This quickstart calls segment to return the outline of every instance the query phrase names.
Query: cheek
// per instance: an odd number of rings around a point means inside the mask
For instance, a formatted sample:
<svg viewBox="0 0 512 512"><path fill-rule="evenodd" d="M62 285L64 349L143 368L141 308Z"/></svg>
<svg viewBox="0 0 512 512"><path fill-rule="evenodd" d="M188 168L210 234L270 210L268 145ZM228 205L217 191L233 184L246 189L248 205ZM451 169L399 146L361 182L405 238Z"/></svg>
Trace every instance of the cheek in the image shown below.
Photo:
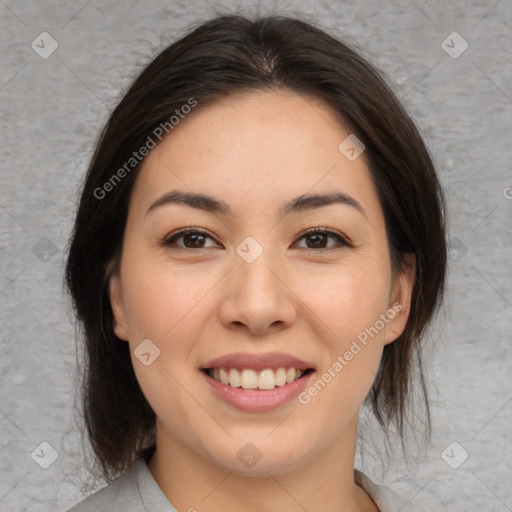
<svg viewBox="0 0 512 512"><path fill-rule="evenodd" d="M194 376L190 369L191 362L197 360L197 351L201 348L196 342L207 329L207 324L212 314L211 293L220 278L213 271L192 272L172 266L164 261L154 261L140 257L126 259L126 268L130 270L124 281L123 289L127 323L130 335L130 346L133 365L140 385L149 401L155 410L163 413L168 408L181 410L186 402L186 395L181 394L179 382L185 384ZM149 366L145 366L137 357L137 348L142 341L148 339L156 345L155 353L159 354ZM161 404L165 404L163 412L159 408Z"/></svg>
<svg viewBox="0 0 512 512"><path fill-rule="evenodd" d="M330 328L324 332L323 339L329 354L329 359L325 361L323 367L303 396L303 404L309 403L318 417L322 417L323 412L336 408L349 414L355 414L369 391L377 373L382 353L387 323L380 320L389 308L389 295L391 283L391 271L386 258L367 260L363 258L340 271L333 273L321 281L321 286L309 288L315 291L310 293L311 307ZM338 421L344 421L342 416Z"/></svg>
<svg viewBox="0 0 512 512"><path fill-rule="evenodd" d="M126 315L130 333L137 337L144 337L153 338L162 342L170 337L174 337L174 332L179 331L181 339L185 334L182 329L195 329L201 327L201 313L206 302L203 300L212 289L217 281L212 272L201 274L188 272L181 269L164 264L132 264L127 262L130 272L127 285L123 286L125 299Z"/></svg>
<svg viewBox="0 0 512 512"><path fill-rule="evenodd" d="M376 262L371 265L361 262L352 264L331 272L322 276L317 274L303 281L303 291L301 295L305 298L304 302L318 317L327 328L326 333L331 340L331 344L343 346L349 338L354 338L366 328L370 327L379 319L379 315L387 311L391 281L391 270L386 266Z"/></svg>
<svg viewBox="0 0 512 512"><path fill-rule="evenodd" d="M126 315L130 336L130 346L133 366L139 385L154 411L177 431L181 428L170 411L180 411L180 419L186 426L205 420L200 416L201 408L190 407L190 397L182 388L192 389L195 373L190 371L194 352L197 348L195 342L204 330L208 316L206 299L215 282L211 275L202 280L197 273L192 274L170 266L164 262L156 262L139 258L126 259L126 267L130 271L124 276L123 287ZM150 348L149 352L155 350L156 358L151 353L151 363L147 365L137 355L139 343L147 339L151 340L158 349ZM182 433L183 437L187 434L186 429Z"/></svg>

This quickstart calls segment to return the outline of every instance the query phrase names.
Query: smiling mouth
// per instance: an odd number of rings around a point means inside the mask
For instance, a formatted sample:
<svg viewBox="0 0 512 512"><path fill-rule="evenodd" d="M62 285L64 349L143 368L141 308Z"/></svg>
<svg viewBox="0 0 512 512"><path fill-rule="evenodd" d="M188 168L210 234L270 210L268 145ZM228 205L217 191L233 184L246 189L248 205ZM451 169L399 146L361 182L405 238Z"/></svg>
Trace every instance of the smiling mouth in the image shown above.
<svg viewBox="0 0 512 512"><path fill-rule="evenodd" d="M262 370L230 368L206 368L202 370L210 377L218 382L231 387L254 391L263 390L271 390L277 387L282 387L304 377L313 371L313 369L299 369L292 367L280 367L275 369L269 368Z"/></svg>

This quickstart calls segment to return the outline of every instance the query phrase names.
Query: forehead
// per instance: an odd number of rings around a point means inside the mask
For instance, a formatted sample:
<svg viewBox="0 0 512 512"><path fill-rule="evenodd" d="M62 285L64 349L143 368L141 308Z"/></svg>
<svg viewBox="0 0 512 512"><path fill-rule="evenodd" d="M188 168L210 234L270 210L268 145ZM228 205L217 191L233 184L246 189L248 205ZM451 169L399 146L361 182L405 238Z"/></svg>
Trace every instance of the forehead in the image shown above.
<svg viewBox="0 0 512 512"><path fill-rule="evenodd" d="M181 121L146 158L137 179L132 199L142 207L158 196L175 189L192 192L207 192L244 211L278 207L286 198L310 192L317 193L335 189L358 197L369 206L377 200L364 155L351 162L340 150L339 145L351 134L338 116L324 101L284 90L268 92L253 92L228 96L204 106L199 106Z"/></svg>

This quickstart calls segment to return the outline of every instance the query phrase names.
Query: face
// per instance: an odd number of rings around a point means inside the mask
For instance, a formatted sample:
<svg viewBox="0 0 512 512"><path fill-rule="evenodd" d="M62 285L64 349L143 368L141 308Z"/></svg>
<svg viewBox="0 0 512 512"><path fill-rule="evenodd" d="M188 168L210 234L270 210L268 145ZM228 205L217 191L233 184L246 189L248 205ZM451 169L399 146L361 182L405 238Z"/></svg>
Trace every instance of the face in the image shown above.
<svg viewBox="0 0 512 512"><path fill-rule="evenodd" d="M131 197L119 272L109 280L116 335L129 343L136 377L157 418L157 439L166 439L171 446L184 448L232 472L257 474L269 471L274 474L302 467L353 440L358 412L375 378L384 345L396 339L404 329L408 314L414 262L400 275L392 271L382 210L363 154L351 162L337 147L350 134L324 103L286 91L234 95L192 112L145 159ZM248 458L261 455L261 459L252 467Z"/></svg>

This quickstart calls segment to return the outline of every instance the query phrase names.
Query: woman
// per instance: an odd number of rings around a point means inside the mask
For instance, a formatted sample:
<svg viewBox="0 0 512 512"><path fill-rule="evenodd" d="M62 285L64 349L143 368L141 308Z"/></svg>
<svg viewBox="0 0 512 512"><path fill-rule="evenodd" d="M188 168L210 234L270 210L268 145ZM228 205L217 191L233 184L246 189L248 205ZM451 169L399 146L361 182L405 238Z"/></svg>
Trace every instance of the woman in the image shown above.
<svg viewBox="0 0 512 512"><path fill-rule="evenodd" d="M102 134L85 181L67 261L67 281L85 337L87 364L84 379L84 418L94 454L109 485L73 508L73 512L94 510L209 511L397 511L406 501L354 469L359 410L367 402L385 430L393 423L402 435L415 365L419 364L419 390L424 390L421 369L421 339L441 300L445 276L446 252L442 193L431 160L414 124L373 67L343 43L305 22L280 16L253 20L229 15L205 23L160 53L135 81L113 113Z"/></svg>

